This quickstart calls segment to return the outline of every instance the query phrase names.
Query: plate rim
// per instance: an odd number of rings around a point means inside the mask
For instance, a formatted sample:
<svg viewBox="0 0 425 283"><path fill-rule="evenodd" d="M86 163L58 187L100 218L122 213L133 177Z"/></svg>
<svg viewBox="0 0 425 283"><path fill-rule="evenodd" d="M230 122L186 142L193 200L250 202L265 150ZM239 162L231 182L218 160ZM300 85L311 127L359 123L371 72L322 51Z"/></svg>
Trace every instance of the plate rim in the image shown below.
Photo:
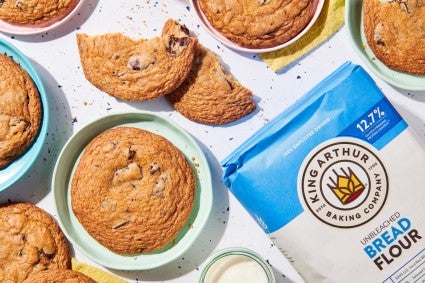
<svg viewBox="0 0 425 283"><path fill-rule="evenodd" d="M294 37L288 41L282 44L276 46L265 48L249 48L241 46L231 41L225 37L211 25L204 15L200 9L198 4L198 0L190 0L191 10L194 10L194 13L201 24L206 31L215 39L229 48L240 52L255 53L265 53L269 52L276 51L289 46L293 44L301 38L304 34L308 32L317 20L321 13L325 2L325 0L316 0L316 4L315 11L312 18L303 30Z"/></svg>
<svg viewBox="0 0 425 283"><path fill-rule="evenodd" d="M398 80L382 73L376 65L371 62L371 60L365 50L369 48L367 42L357 41L354 34L358 28L360 33L360 38L363 32L363 28L355 25L353 17L356 13L356 9L360 9L360 25L362 22L363 14L362 12L363 0L355 0L346 2L345 13L345 24L346 22L348 36L354 49L365 65L377 76L381 79L390 84L401 89L413 91L421 91L425 90L425 76L417 76L410 74L397 71L391 69L384 64L375 56L375 60L378 64L383 65L379 68L382 68L386 71L396 76L400 75L403 76L407 76L414 80L419 80L424 81L419 85L413 86L410 84L403 81ZM361 48L359 44L362 46Z"/></svg>
<svg viewBox="0 0 425 283"><path fill-rule="evenodd" d="M69 241L91 260L105 267L118 270L144 270L153 269L167 264L176 259L189 249L198 238L208 221L212 209L213 197L211 172L208 161L204 153L192 136L186 130L167 118L149 111L139 110L137 111L117 111L104 115L92 120L71 136L62 149L54 167L51 184L54 197L54 207L59 225ZM64 153L75 141L87 128L100 123L104 127L97 133L91 134L88 142L81 147L81 149L77 155L82 153L90 140L100 133L108 129L125 125L132 124L123 118L123 122L118 122L111 126L105 126L105 120L111 119L115 117L122 117L123 115L127 116L136 117L148 116L158 120L162 123L166 123L168 128L170 125L173 130L177 130L179 135L182 134L185 140L188 140L198 156L196 162L204 164L205 168L202 169L202 178L206 180L201 181L199 173L195 172L199 181L199 186L202 187L199 194L199 208L194 218L197 223L196 232L190 234L190 238L187 239L179 246L180 241L175 245L180 248L175 252L167 252L175 248L168 249L160 255L154 254L121 255L110 251L88 235L91 241L96 241L98 248L120 260L118 263L103 259L101 254L94 255L80 244L81 235L73 235L80 233L73 227L67 227L63 221L63 216L59 209L60 203L58 199L59 189L56 185L58 174ZM72 218L68 199L65 202L68 213L67 217ZM72 167L69 176L67 173L67 187L64 189L67 190L73 172ZM148 262L151 257L160 257L154 262ZM138 122L146 121L141 117ZM74 161L72 166L75 167L76 162ZM184 153L182 149L176 145L180 150ZM159 131L157 134L162 135ZM190 158L185 154L186 158Z"/></svg>
<svg viewBox="0 0 425 283"><path fill-rule="evenodd" d="M0 52L8 56L12 56L13 60L18 63L26 71L33 81L38 90L42 108L41 126L35 139L28 149L11 162L8 166L0 170L0 175L4 172L12 169L17 170L12 166L17 166L19 167L16 173L6 180L0 182L0 192L9 188L14 184L21 179L24 174L31 168L39 156L44 146L49 126L49 118L50 118L48 97L43 81L33 65L25 54L12 44L5 40L0 38ZM32 157L28 157L31 153ZM27 159L20 159L25 158Z"/></svg>

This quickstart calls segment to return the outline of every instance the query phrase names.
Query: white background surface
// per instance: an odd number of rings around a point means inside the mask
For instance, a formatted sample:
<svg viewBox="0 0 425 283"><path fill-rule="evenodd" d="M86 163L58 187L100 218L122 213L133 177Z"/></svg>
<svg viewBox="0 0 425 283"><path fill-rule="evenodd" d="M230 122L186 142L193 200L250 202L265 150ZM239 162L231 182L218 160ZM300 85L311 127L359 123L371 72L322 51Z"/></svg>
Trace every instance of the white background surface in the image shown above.
<svg viewBox="0 0 425 283"><path fill-rule="evenodd" d="M280 112L292 104L315 85L347 60L362 65L360 59L350 45L345 28L315 50L278 73L274 72L254 54L235 52L218 43L200 26L196 16L192 13L187 0L151 1L108 1L86 0L79 12L73 19L57 29L41 34L30 36L19 36L1 33L0 37L17 47L30 59L44 82L50 107L50 124L45 145L36 163L24 177L11 187L0 193L0 201L27 201L35 203L56 217L50 182L54 165L61 149L70 136L93 119L115 111L138 110L147 110L170 119L187 130L195 139L203 150L210 164L213 179L214 203L209 221L198 239L190 250L180 258L163 267L146 271L129 271L106 270L131 282L196 282L208 256L218 249L236 246L250 248L264 257L273 267L277 282L303 282L287 261L222 183L220 162L252 134ZM93 35L111 32L121 32L134 38L148 38L160 35L163 23L169 18L178 19L197 35L201 43L218 54L229 71L244 85L252 90L258 107L256 112L241 120L225 126L211 126L199 124L188 120L172 109L164 98L148 102L125 102L118 100L95 88L85 79L80 63L75 34L82 33ZM374 79L401 114L419 134L421 139L425 141L425 91L417 92L396 89L372 75ZM74 248L74 255L77 259L102 268Z"/></svg>

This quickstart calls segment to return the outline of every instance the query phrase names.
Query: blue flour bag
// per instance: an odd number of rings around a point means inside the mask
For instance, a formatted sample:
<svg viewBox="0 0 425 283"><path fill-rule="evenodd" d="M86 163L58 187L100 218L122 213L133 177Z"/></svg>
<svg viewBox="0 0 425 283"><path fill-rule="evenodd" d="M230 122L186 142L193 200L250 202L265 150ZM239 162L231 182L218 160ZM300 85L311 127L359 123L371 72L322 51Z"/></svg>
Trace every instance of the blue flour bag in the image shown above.
<svg viewBox="0 0 425 283"><path fill-rule="evenodd" d="M359 66L347 62L324 80L291 107L277 116L251 137L222 162L224 183L285 255L289 256L295 267L307 282L413 282L419 278L425 279L425 222L423 217L425 196L424 177L425 153L415 135L365 71Z"/></svg>

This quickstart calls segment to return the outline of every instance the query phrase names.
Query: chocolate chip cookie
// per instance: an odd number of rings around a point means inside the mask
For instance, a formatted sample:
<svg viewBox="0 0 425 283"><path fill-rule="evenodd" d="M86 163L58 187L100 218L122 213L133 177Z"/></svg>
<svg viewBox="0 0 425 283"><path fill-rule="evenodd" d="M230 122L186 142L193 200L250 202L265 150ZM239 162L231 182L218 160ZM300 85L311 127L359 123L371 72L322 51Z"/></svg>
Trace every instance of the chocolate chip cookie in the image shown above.
<svg viewBox="0 0 425 283"><path fill-rule="evenodd" d="M124 100L136 101L154 99L174 91L188 76L194 58L197 39L187 36L181 37L174 35L144 39L134 40L120 33L113 33L94 36L89 36L85 34L77 34L77 40L81 61L86 78L99 89L111 95Z"/></svg>
<svg viewBox="0 0 425 283"><path fill-rule="evenodd" d="M290 40L300 33L308 24L313 16L316 5L316 0L231 0L218 0L214 1L204 0L198 0L200 9L203 13L211 25L229 40L243 47L250 48L267 48L276 46L284 43Z"/></svg>
<svg viewBox="0 0 425 283"><path fill-rule="evenodd" d="M176 110L189 119L197 122L216 125L229 123L238 120L254 111L256 106L252 99L252 94L250 90L240 84L229 72L225 70L220 60L216 54L203 46L198 41L194 62L190 73L188 77L179 88L166 96L168 100ZM165 23L162 35L184 33L189 34L189 30L185 26L180 24L174 20L170 19Z"/></svg>
<svg viewBox="0 0 425 283"><path fill-rule="evenodd" d="M42 105L38 90L28 73L11 57L4 54L0 54L0 168L5 167L29 148L36 138L41 126L42 110Z"/></svg>
<svg viewBox="0 0 425 283"><path fill-rule="evenodd" d="M425 75L425 0L391 0L387 1L373 0L363 0L363 14L364 30L368 45L379 60L384 64L390 68L399 71L419 75Z"/></svg>
<svg viewBox="0 0 425 283"><path fill-rule="evenodd" d="M42 25L54 20L59 20L63 18L75 7L79 0L0 0L0 19L8 23L17 25L36 26Z"/></svg>
<svg viewBox="0 0 425 283"><path fill-rule="evenodd" d="M34 273L45 270L58 269L69 269L71 261L68 244L64 235L58 225L50 215L42 209L30 203L13 203L0 205L0 282L21 282Z"/></svg>
<svg viewBox="0 0 425 283"><path fill-rule="evenodd" d="M106 131L97 136L89 143L76 167L71 186L71 198L72 210L86 231L101 244L112 251L121 254L131 254L155 251L165 246L171 242L186 223L193 206L196 183L194 173L191 166L177 147L163 137L148 131L131 127L118 127Z"/></svg>

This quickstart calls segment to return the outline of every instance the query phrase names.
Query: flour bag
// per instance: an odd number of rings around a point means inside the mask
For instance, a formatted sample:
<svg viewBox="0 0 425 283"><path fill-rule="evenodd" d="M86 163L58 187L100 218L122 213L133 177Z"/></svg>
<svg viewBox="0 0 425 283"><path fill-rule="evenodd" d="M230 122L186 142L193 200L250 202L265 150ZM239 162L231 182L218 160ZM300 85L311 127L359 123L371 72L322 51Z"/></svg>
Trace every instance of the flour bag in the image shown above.
<svg viewBox="0 0 425 283"><path fill-rule="evenodd" d="M425 282L425 151L412 130L397 112L365 71L359 66L347 62L318 85L290 108L277 116L251 137L222 162L224 183L274 242L290 260L306 282L386 282Z"/></svg>

